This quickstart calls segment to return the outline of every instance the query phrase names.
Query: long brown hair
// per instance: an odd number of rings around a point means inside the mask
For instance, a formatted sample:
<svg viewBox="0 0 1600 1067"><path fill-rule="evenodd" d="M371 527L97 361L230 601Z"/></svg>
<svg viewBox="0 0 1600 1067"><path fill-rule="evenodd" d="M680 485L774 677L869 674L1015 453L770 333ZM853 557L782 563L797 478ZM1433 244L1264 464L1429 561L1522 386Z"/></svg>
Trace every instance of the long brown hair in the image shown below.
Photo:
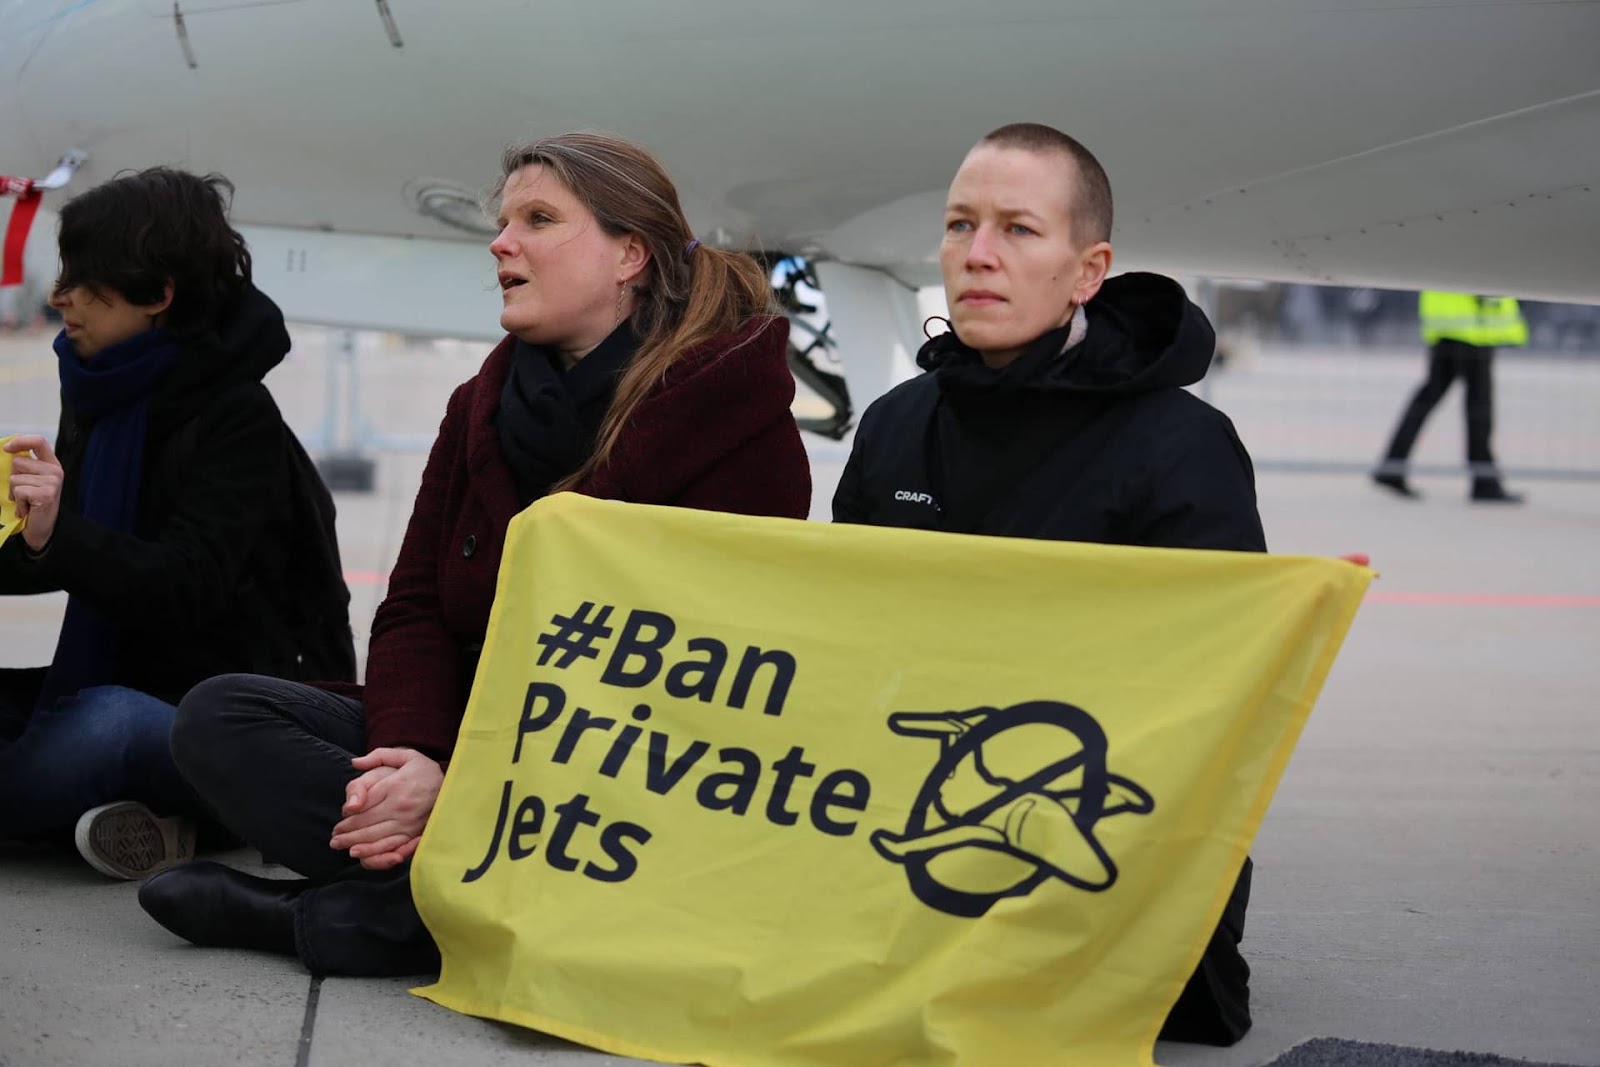
<svg viewBox="0 0 1600 1067"><path fill-rule="evenodd" d="M617 137L594 133L570 133L513 146L502 157L502 174L492 196L499 199L509 178L528 165L544 165L588 208L604 231L615 238L633 233L645 242L651 254L647 267L634 283L640 290L630 321L641 342L622 378L598 434L595 450L580 469L554 486L552 492L570 488L606 465L630 416L673 364L691 349L718 335L739 331L753 316L774 312L768 276L750 255L703 246L687 247L695 239L680 205L677 191L659 162L646 149Z"/></svg>

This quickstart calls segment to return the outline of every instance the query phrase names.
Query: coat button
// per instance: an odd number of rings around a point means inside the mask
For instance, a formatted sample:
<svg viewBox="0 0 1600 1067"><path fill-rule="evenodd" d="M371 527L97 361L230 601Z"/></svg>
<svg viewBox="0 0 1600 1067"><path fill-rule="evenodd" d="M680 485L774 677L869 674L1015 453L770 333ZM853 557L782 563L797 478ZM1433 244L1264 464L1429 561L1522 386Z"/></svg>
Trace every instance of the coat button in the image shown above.
<svg viewBox="0 0 1600 1067"><path fill-rule="evenodd" d="M475 535L468 535L463 542L462 553L464 558L471 558L475 553L477 546L477 540Z"/></svg>

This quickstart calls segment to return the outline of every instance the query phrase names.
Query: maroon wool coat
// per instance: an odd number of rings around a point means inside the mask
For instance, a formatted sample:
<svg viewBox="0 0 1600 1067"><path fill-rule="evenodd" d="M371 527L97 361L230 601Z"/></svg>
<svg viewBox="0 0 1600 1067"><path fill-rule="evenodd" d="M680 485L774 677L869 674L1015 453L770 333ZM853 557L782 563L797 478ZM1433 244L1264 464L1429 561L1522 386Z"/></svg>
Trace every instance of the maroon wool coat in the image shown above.
<svg viewBox="0 0 1600 1067"><path fill-rule="evenodd" d="M515 344L509 336L493 350L477 375L454 390L429 458L387 594L374 619L363 700L369 747L408 746L445 760L453 749L488 622L508 524L522 507L493 422ZM611 462L576 489L593 497L748 514L803 518L809 513L811 488L808 460L790 409L795 386L786 361L787 319L762 316L741 331L713 339L680 359L635 411L617 443Z"/></svg>

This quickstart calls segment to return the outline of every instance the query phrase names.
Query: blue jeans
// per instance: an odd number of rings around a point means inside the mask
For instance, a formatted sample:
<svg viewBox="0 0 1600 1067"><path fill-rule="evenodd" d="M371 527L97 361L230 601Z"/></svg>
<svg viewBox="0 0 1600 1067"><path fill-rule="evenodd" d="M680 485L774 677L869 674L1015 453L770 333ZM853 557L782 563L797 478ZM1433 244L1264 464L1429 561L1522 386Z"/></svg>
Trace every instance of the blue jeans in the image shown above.
<svg viewBox="0 0 1600 1067"><path fill-rule="evenodd" d="M198 800L181 778L171 755L170 737L175 707L147 694L117 685L88 688L45 709L31 712L32 698L23 672L6 672L9 683L0 686L0 722L9 725L0 735L0 839L44 841L66 840L82 813L101 804L125 800L141 801L160 815L197 813Z"/></svg>

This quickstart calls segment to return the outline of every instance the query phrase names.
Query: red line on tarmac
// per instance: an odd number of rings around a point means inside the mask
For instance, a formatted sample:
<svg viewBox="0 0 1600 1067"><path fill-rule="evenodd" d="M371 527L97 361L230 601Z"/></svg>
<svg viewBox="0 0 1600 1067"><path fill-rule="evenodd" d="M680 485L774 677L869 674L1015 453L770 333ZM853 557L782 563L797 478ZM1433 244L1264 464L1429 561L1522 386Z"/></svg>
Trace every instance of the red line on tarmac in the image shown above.
<svg viewBox="0 0 1600 1067"><path fill-rule="evenodd" d="M1532 607L1541 608L1600 608L1600 596L1588 595L1486 594L1438 593L1372 590L1366 596L1367 601L1377 603L1429 606Z"/></svg>
<svg viewBox="0 0 1600 1067"><path fill-rule="evenodd" d="M1522 607L1548 608L1600 608L1600 595L1479 594L1439 593L1373 590L1364 598L1370 603L1422 606ZM386 585L389 577L387 573L372 571L347 571L344 576L350 586Z"/></svg>

